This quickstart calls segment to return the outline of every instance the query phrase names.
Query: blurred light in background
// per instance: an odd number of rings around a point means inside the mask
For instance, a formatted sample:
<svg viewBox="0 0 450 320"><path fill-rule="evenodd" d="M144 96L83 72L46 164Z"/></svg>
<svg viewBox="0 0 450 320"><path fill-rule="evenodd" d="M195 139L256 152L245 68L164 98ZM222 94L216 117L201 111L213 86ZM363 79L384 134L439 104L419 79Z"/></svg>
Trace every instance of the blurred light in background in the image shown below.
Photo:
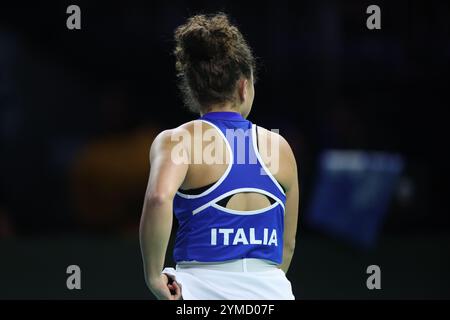
<svg viewBox="0 0 450 320"><path fill-rule="evenodd" d="M369 247L374 246L393 194L397 186L399 178L404 166L404 161L399 155L384 153L357 151L343 151L331 150L322 153L320 159L319 173L315 189L308 213L306 217L308 224L329 234L349 241L356 246Z"/></svg>

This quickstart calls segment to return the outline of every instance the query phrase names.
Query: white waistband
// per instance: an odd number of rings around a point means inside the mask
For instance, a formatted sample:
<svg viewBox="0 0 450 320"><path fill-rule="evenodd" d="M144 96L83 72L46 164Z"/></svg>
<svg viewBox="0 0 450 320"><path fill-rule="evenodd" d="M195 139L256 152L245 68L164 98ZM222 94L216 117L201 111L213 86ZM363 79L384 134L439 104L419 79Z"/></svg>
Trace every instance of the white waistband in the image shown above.
<svg viewBox="0 0 450 320"><path fill-rule="evenodd" d="M237 272L257 272L273 270L278 267L272 262L267 260L251 258L245 258L241 259L233 260L221 262L190 262L181 262L176 265L176 269L180 270L192 268L199 268L203 269L224 271Z"/></svg>

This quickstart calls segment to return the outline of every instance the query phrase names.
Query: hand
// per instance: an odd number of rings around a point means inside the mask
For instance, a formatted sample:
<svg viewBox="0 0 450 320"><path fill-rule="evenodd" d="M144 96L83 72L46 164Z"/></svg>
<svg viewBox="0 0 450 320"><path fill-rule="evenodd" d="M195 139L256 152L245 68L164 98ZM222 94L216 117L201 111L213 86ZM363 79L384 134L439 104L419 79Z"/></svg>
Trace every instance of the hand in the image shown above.
<svg viewBox="0 0 450 320"><path fill-rule="evenodd" d="M181 288L179 284L174 280L169 284L169 276L165 274L161 274L160 277L150 282L150 289L155 296L159 300L181 300Z"/></svg>

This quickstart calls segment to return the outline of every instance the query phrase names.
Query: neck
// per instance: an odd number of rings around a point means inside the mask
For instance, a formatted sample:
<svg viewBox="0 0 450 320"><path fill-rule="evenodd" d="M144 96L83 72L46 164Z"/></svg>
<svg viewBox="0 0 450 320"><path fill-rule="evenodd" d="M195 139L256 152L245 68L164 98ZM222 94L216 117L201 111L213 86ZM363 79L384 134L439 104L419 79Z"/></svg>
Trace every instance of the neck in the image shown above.
<svg viewBox="0 0 450 320"><path fill-rule="evenodd" d="M201 111L200 115L202 116L206 113L213 112L231 112L240 113L240 112L236 106L234 105L236 104L228 103L223 103L225 104L220 104L212 105L205 109L206 110Z"/></svg>

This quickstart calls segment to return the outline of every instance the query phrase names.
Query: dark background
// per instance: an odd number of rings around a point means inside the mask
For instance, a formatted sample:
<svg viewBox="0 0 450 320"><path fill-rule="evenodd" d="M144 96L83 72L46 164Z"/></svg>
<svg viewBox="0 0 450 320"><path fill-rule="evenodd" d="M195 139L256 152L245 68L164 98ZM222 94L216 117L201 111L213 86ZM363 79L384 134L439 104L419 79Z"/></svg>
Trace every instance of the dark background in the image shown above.
<svg viewBox="0 0 450 320"><path fill-rule="evenodd" d="M159 131L176 126L195 117L184 108L177 90L173 55L173 30L192 14L225 11L239 27L256 54L259 66L254 105L250 120L267 128L279 128L294 149L300 169L302 193L297 248L289 275L298 299L322 298L450 298L450 227L447 172L448 164L447 120L450 47L450 4L443 1L280 1L175 1L135 2L51 1L0 6L0 298L152 298L144 283L137 231L148 174L148 153L151 142ZM370 249L361 249L309 227L304 221L317 174L318 157L321 151L329 148L392 152L404 156L406 166L392 199L377 245ZM80 265L82 272L82 291L69 291L66 287L66 267L71 264ZM382 272L382 290L369 291L366 287L366 267L371 264L380 265ZM381 6L382 30L368 30L366 9L371 3ZM68 30L66 9L71 3L81 7L81 30ZM169 251L167 264L172 264Z"/></svg>

